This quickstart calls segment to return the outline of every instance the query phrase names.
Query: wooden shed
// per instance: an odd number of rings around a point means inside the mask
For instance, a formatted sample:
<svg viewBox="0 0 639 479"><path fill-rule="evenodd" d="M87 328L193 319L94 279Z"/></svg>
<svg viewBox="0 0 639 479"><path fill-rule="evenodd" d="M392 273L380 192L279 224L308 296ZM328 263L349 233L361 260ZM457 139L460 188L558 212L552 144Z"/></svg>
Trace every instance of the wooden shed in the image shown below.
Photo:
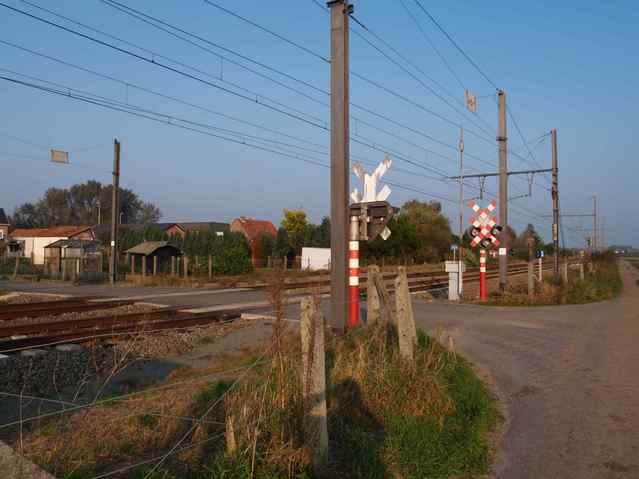
<svg viewBox="0 0 639 479"><path fill-rule="evenodd" d="M85 272L90 273L98 273L102 272L102 242L95 240L69 239L60 239L44 247L44 259L45 271L49 272L52 276L58 276L64 273L74 275Z"/></svg>
<svg viewBox="0 0 639 479"><path fill-rule="evenodd" d="M178 248L166 241L147 241L137 245L129 250L125 251L130 265L132 274L140 273L144 276L151 274L166 273L171 272L173 259L182 256L182 251Z"/></svg>

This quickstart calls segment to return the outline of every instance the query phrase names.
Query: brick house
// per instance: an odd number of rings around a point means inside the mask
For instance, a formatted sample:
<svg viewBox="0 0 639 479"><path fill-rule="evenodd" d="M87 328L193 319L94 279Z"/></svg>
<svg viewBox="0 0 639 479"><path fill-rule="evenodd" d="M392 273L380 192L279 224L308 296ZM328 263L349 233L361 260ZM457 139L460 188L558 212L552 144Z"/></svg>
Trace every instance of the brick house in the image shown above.
<svg viewBox="0 0 639 479"><path fill-rule="evenodd" d="M95 234L92 228L88 226L57 226L48 228L19 228L11 231L11 240L22 244L22 255L28 258L32 258L34 264L40 265L44 264L45 254L45 247L59 240L71 239L92 241L96 239Z"/></svg>
<svg viewBox="0 0 639 479"><path fill-rule="evenodd" d="M270 235L275 238L277 234L277 230L271 221L263 220L259 220L245 217L241 217L233 220L230 226L230 232L241 232L246 238L251 250L253 265L257 267L264 258L260 258L259 246L262 236L266 235Z"/></svg>

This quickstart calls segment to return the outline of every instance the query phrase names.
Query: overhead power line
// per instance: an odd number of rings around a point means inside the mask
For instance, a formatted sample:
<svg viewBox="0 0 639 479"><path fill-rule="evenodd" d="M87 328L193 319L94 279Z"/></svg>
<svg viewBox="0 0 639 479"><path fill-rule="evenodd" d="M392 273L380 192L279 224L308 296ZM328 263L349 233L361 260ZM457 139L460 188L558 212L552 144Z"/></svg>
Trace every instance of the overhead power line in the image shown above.
<svg viewBox="0 0 639 479"><path fill-rule="evenodd" d="M27 4L95 32L140 50L148 54L150 59L127 50L55 23L1 3L0 5L50 25L64 30L129 55L133 57L156 65L174 72L184 74L178 70L157 60L163 59L218 81L227 83L253 96L254 98L225 88L187 73L188 77L202 82L206 84L278 112L287 115L328 131L328 127L323 120L309 115L305 112L282 103L278 101L224 80L200 69L163 55L136 44L67 17L35 4L26 0L20 0ZM447 144L421 132L360 105L351 103L353 107L383 119L403 128L410 129L424 137L456 150L455 146ZM259 99L262 98L282 108L278 108L264 102ZM456 160L434 153L454 162ZM352 117L354 119L366 123L357 117ZM373 126L373 127L388 134L388 132ZM471 158L477 159L478 157L467 154ZM292 110L294 114L282 109ZM327 107L327 103L318 102ZM328 96L328 92L323 92ZM431 152L432 150L424 149Z"/></svg>
<svg viewBox="0 0 639 479"><path fill-rule="evenodd" d="M463 90L468 90L458 74L454 70L446 59L436 46L417 19L413 14L408 8L404 1L405 0L400 0L400 2L407 14L413 21L424 38L434 51L451 74L457 81Z"/></svg>
<svg viewBox="0 0 639 479"><path fill-rule="evenodd" d="M428 17L435 25L448 39L453 45L490 84L497 90L500 88L490 79L479 66L460 46L452 37L429 12L425 9L420 0L414 0L418 6Z"/></svg>
<svg viewBox="0 0 639 479"><path fill-rule="evenodd" d="M378 82L371 80L363 74L350 70L351 75L372 85L396 97L408 102L426 112L444 121L457 127L461 126L459 123L444 116L400 94L389 88L382 85ZM321 55L277 33L270 29L236 13L230 10L215 4L209 0L202 0L202 1L219 9L224 12L274 36L285 41L289 44L293 45L308 53L310 51L313 56L323 58ZM470 129L465 129L468 133L492 144L491 140Z"/></svg>

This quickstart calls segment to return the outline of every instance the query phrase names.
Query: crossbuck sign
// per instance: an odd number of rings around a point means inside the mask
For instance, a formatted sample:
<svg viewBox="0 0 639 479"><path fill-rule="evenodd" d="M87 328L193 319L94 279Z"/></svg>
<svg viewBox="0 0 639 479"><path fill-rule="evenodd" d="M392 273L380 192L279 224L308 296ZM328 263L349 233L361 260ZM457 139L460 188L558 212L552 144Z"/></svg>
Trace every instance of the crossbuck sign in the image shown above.
<svg viewBox="0 0 639 479"><path fill-rule="evenodd" d="M500 243L497 237L502 230L502 226L497 224L497 219L491 215L497 206L494 200L487 207L483 209L474 201L469 205L477 215L469 219L473 228L470 233L473 238L470 246L475 247L481 245L482 248L487 248L491 246L498 247Z"/></svg>

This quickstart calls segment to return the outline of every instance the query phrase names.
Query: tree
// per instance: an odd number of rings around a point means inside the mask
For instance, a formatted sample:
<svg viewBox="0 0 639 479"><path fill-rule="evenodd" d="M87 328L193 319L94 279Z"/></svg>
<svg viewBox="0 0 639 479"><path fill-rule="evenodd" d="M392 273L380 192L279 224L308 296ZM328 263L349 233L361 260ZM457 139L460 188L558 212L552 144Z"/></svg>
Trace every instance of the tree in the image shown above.
<svg viewBox="0 0 639 479"><path fill-rule="evenodd" d="M34 203L26 203L17 207L11 218L12 224L17 227L42 227L73 224L80 225L97 224L99 215L102 223L109 223L111 216L112 184L105 186L95 180L90 180L84 183L74 185L67 189L63 188L50 188L46 190L42 198ZM126 223L148 224L157 222L161 216L159 208L151 203L142 201L132 190L120 188L119 194L120 208L119 214L123 216L122 221Z"/></svg>
<svg viewBox="0 0 639 479"><path fill-rule="evenodd" d="M289 245L299 254L304 243L304 242L308 228L308 222L306 214L303 210L290 210L284 209L284 216L281 225L286 231L289 241Z"/></svg>
<svg viewBox="0 0 639 479"><path fill-rule="evenodd" d="M331 226L329 217L324 217L320 225L308 224L307 231L304 243L304 246L324 248L330 247L330 234Z"/></svg>
<svg viewBox="0 0 639 479"><path fill-rule="evenodd" d="M452 232L449 221L442 213L441 203L435 201L427 202L421 202L417 200L412 200L405 203L401 209L400 216L405 216L409 222L415 226L416 234L419 244L415 256L416 260L422 262L436 262L444 260L450 249L453 239Z"/></svg>

